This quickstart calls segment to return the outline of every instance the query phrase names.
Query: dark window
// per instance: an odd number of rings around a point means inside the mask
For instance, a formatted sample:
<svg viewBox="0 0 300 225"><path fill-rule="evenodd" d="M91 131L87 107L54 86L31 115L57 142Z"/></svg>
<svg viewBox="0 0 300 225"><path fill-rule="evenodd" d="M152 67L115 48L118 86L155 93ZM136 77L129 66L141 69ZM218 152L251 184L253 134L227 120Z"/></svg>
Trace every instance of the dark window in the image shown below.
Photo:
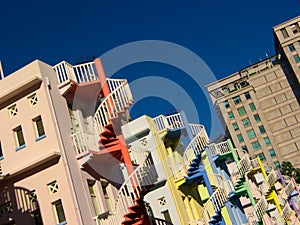
<svg viewBox="0 0 300 225"><path fill-rule="evenodd" d="M276 156L276 154L274 150L275 149L271 149L270 148L269 153L272 158Z"/></svg>
<svg viewBox="0 0 300 225"><path fill-rule="evenodd" d="M223 102L225 103L224 104L225 108L229 108L230 106L228 100L227 100Z"/></svg>
<svg viewBox="0 0 300 225"><path fill-rule="evenodd" d="M265 129L264 126L260 125L262 126L259 126L259 129L261 134L265 133Z"/></svg>
<svg viewBox="0 0 300 225"><path fill-rule="evenodd" d="M247 127L251 125L249 118L246 118L242 120L242 122L245 128L246 127Z"/></svg>
<svg viewBox="0 0 300 225"><path fill-rule="evenodd" d="M265 161L266 159L264 153L260 153L259 155L258 153L258 157L259 157L261 161Z"/></svg>
<svg viewBox="0 0 300 225"><path fill-rule="evenodd" d="M228 115L230 119L230 120L234 119L234 115L231 110L229 113L228 111Z"/></svg>
<svg viewBox="0 0 300 225"><path fill-rule="evenodd" d="M292 52L296 50L293 44L289 44L291 45L288 45L290 52Z"/></svg>
<svg viewBox="0 0 300 225"><path fill-rule="evenodd" d="M256 114L255 113L254 118L256 122L260 122L261 120L258 114Z"/></svg>
<svg viewBox="0 0 300 225"><path fill-rule="evenodd" d="M251 99L251 96L249 92L247 92L244 94L246 99L249 100L247 99Z"/></svg>
<svg viewBox="0 0 300 225"><path fill-rule="evenodd" d="M241 116L246 114L246 111L244 107L241 107L237 109L239 113L240 117Z"/></svg>
<svg viewBox="0 0 300 225"><path fill-rule="evenodd" d="M253 150L257 150L261 148L261 147L258 141L253 142L251 143Z"/></svg>
<svg viewBox="0 0 300 225"><path fill-rule="evenodd" d="M254 104L255 103L250 103L249 106L251 110L252 111L256 110L256 108Z"/></svg>
<svg viewBox="0 0 300 225"><path fill-rule="evenodd" d="M65 215L63 207L61 200L59 200L53 203L54 210L56 217L57 223L61 223L66 221Z"/></svg>
<svg viewBox="0 0 300 225"><path fill-rule="evenodd" d="M234 104L238 104L241 103L241 100L239 96L235 96L233 99L232 97Z"/></svg>
<svg viewBox="0 0 300 225"><path fill-rule="evenodd" d="M240 133L239 135L238 133L237 138L239 142L243 142L244 140L242 135Z"/></svg>
<svg viewBox="0 0 300 225"><path fill-rule="evenodd" d="M237 123L233 123L232 125L234 129L235 130L239 130L238 124Z"/></svg>

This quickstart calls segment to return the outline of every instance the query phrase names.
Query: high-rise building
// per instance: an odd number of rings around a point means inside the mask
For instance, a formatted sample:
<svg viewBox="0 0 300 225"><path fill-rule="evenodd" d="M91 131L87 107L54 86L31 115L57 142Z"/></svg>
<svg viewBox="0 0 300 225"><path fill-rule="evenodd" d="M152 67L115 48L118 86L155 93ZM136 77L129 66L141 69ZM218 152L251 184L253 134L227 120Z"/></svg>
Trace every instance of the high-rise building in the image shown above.
<svg viewBox="0 0 300 225"><path fill-rule="evenodd" d="M235 73L206 86L209 93L224 126L229 133L236 147L243 149L249 152L251 156L258 156L262 161L266 161L271 165L278 167L284 161L290 161L296 167L300 167L300 114L299 99L300 61L300 27L299 29L300 16L272 28L274 29L275 43L277 54L274 56L242 69Z"/></svg>

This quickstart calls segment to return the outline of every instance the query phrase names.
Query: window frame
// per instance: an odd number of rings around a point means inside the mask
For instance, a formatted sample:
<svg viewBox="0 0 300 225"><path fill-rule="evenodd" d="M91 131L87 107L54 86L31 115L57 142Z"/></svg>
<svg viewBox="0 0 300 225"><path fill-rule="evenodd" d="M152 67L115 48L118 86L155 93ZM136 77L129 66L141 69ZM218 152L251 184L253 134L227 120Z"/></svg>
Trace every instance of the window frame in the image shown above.
<svg viewBox="0 0 300 225"><path fill-rule="evenodd" d="M62 225L67 224L67 222L65 214L63 205L61 199L59 199L54 202L52 202L52 205L55 218L56 222L58 225ZM57 205L61 204L59 205L61 205L62 213L63 218L60 218L57 207ZM65 219L63 220L60 219Z"/></svg>
<svg viewBox="0 0 300 225"><path fill-rule="evenodd" d="M235 105L240 104L242 102L240 96L236 96L232 98L233 101Z"/></svg>
<svg viewBox="0 0 300 225"><path fill-rule="evenodd" d="M246 115L247 113L247 112L244 106L237 108L237 110L240 116ZM242 114L242 112L243 112L243 113Z"/></svg>
<svg viewBox="0 0 300 225"><path fill-rule="evenodd" d="M249 92L245 92L244 95L246 100L252 99L251 98L251 96Z"/></svg>
<svg viewBox="0 0 300 225"><path fill-rule="evenodd" d="M246 132L249 139L252 139L256 137L256 135L254 129L249 129L251 130L247 130Z"/></svg>
<svg viewBox="0 0 300 225"><path fill-rule="evenodd" d="M261 149L261 145L260 145L259 141L255 140L257 141L251 142L251 145L254 151L256 151L260 149ZM259 148L255 148L254 145L254 144L258 144L257 147Z"/></svg>
<svg viewBox="0 0 300 225"><path fill-rule="evenodd" d="M237 134L237 138L239 143L240 143L244 142L244 138L243 138L242 134ZM242 138L239 138L240 137Z"/></svg>
<svg viewBox="0 0 300 225"><path fill-rule="evenodd" d="M38 116L32 119L33 124L35 132L35 137L36 135L35 141L38 141L46 137L46 135L44 126L43 121L41 115ZM43 132L41 133L40 134L40 129ZM40 126L42 127L39 127Z"/></svg>
<svg viewBox="0 0 300 225"><path fill-rule="evenodd" d="M26 147L26 144L24 135L23 130L21 125L18 126L13 129L13 133L15 138L14 137L16 145L16 146L15 150L17 151L21 149ZM20 137L22 142L20 144Z"/></svg>

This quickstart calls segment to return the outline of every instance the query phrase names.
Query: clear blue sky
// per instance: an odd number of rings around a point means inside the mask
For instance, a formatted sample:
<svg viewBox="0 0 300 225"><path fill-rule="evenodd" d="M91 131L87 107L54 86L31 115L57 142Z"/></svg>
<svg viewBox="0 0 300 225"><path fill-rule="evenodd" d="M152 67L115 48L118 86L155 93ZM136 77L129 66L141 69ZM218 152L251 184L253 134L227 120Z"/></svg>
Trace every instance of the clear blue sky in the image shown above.
<svg viewBox="0 0 300 225"><path fill-rule="evenodd" d="M190 50L199 56L209 67L217 78L221 78L253 63L264 57L266 52L270 56L274 54L272 27L298 15L300 11L300 3L296 0L290 0L216 1L200 1L158 0L148 1L144 0L110 1L38 1L34 0L26 1L1 1L1 8L0 19L1 23L0 50L0 55L5 73L8 74L34 60L39 59L52 65L64 60L74 63L81 57L92 56L99 56L113 48L130 42L142 40L162 40L178 44ZM126 77L129 81L133 81L144 76L159 76L173 81L186 90L198 108L200 121L210 127L210 115L205 108L207 101L195 83L183 72L173 67L159 63L139 63L127 67L117 72L114 77ZM146 113L152 116L171 110L172 106L158 97L148 98L136 103L132 110L133 118Z"/></svg>

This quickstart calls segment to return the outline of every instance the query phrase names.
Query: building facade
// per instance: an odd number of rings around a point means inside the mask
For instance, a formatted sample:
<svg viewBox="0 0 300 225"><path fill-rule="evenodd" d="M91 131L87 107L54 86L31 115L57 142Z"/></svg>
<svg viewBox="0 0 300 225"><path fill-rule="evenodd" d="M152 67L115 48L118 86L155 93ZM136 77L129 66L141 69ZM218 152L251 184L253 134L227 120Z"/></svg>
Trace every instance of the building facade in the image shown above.
<svg viewBox="0 0 300 225"><path fill-rule="evenodd" d="M299 77L300 73L298 55L300 48L299 42L300 40L299 25L300 17L298 17L275 27L274 28L275 44L278 54L248 67L244 68L237 72L216 82L206 86L219 116L230 135L236 147L246 150L253 157L258 156L262 161L266 161L278 168L283 161L291 161L295 167L300 167L300 136Z"/></svg>

